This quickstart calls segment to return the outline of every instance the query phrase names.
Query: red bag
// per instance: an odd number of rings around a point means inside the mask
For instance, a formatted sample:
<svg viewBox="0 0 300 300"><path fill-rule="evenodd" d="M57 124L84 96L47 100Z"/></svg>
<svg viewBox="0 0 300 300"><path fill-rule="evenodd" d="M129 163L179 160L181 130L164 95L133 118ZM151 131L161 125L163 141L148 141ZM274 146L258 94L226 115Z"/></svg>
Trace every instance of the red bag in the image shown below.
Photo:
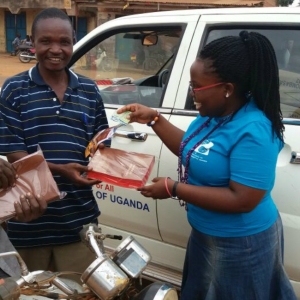
<svg viewBox="0 0 300 300"><path fill-rule="evenodd" d="M117 149L109 148L108 147L96 151L89 164L93 169L87 172L87 177L91 179L96 179L118 186L129 188L137 188L143 186L147 181L154 165L155 159L153 155L144 154L133 152L129 152Z"/></svg>
<svg viewBox="0 0 300 300"><path fill-rule="evenodd" d="M14 202L20 202L20 196L29 192L39 196L49 202L56 200L63 197L59 190L41 150L24 157L19 160L12 163L18 176L15 186L9 189L4 190L0 190L0 223L10 219L10 218L14 217L15 213Z"/></svg>

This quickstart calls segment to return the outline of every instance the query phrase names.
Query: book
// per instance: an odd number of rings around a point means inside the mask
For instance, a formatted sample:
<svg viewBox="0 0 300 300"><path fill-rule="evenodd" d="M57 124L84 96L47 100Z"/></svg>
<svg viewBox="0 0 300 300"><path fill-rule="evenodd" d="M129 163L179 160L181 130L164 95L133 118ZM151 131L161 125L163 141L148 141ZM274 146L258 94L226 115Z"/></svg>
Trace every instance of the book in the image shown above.
<svg viewBox="0 0 300 300"><path fill-rule="evenodd" d="M15 186L8 189L4 189L0 190L0 223L9 220L15 216L14 202L20 202L20 196L29 193L36 195L40 195L40 197L48 202L51 202L60 198L61 198L61 194L59 190L41 150L28 155L16 161L12 164L15 169L18 176Z"/></svg>

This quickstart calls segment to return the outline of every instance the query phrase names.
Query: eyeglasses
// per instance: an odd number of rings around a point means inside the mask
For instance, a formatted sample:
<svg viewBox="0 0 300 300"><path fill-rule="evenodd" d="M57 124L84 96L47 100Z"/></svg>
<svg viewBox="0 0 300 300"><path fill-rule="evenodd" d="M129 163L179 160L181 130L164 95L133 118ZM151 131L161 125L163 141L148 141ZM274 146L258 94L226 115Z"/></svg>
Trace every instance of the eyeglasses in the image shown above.
<svg viewBox="0 0 300 300"><path fill-rule="evenodd" d="M221 82L209 85L199 88L194 88L191 81L189 83L189 88L190 92L194 93L195 95L195 92L203 90L209 89L216 86L217 86L225 83L223 82Z"/></svg>

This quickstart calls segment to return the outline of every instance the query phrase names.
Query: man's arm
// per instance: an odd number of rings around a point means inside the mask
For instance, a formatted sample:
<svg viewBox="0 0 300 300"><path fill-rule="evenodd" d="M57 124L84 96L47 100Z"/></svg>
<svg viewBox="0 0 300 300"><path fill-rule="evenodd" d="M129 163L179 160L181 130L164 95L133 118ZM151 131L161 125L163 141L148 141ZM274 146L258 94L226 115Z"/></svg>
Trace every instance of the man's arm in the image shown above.
<svg viewBox="0 0 300 300"><path fill-rule="evenodd" d="M88 179L82 176L82 174L87 173L90 168L87 166L81 165L77 163L60 164L56 164L48 162L47 163L52 175L59 175L63 177L67 178L75 184L79 186L83 186L86 185L91 186L100 182L99 180L94 180ZM27 155L28 155L28 153L24 151L18 151L20 152L16 152L9 154L7 154L7 158L10 164L22 158Z"/></svg>

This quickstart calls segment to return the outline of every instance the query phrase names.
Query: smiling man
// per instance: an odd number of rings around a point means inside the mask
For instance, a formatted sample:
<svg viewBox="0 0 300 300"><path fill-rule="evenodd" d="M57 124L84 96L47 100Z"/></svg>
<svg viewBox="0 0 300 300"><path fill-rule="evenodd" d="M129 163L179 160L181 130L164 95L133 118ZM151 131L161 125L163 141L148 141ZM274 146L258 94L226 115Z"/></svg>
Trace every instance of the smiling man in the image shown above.
<svg viewBox="0 0 300 300"><path fill-rule="evenodd" d="M87 165L88 161L83 154L88 143L97 132L108 127L107 120L102 100L98 89L93 81L85 77L77 75L66 67L72 57L73 45L73 28L68 16L61 10L54 8L48 8L39 13L34 20L32 26L32 37L38 62L33 68L10 78L5 82L1 92L1 109L5 123L12 133L16 135L17 141L10 144L7 157L9 162L13 162L28 154L36 151L38 144L42 148L45 158L61 192L66 192L67 196L63 199L50 204L43 216L29 223L23 223L12 221L8 223L8 236L23 258L31 271L43 269L43 270L83 272L95 258L88 248L80 241L79 233L84 224L96 222L100 212L92 193L92 186L99 181L86 179L80 175L88 170ZM1 135L0 142L5 144L7 138Z"/></svg>

